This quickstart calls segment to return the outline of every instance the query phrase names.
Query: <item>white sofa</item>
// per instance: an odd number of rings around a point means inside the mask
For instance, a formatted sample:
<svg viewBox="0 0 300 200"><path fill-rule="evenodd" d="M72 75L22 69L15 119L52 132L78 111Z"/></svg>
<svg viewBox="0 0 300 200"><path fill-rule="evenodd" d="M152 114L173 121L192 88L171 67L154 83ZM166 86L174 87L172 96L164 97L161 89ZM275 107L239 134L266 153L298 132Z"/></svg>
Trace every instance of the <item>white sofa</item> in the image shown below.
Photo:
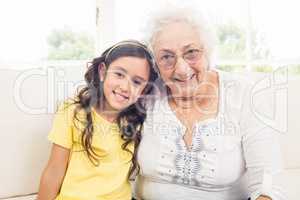
<svg viewBox="0 0 300 200"><path fill-rule="evenodd" d="M2 95L1 100L1 117L0 122L1 128L1 135L0 146L1 150L0 191L0 199L15 200L29 200L34 199L37 191L40 177L42 170L45 165L48 158L50 145L46 138L52 122L52 117L58 101L71 94L82 79L82 75L85 69L79 66L69 66L62 68L56 68L36 69L21 71L0 69L1 82L0 89ZM282 135L282 147L285 166L286 170L282 179L288 180L286 186L289 200L299 200L300 198L300 138L300 122L298 117L300 109L300 94L298 86L300 86L300 77L288 81L288 133Z"/></svg>

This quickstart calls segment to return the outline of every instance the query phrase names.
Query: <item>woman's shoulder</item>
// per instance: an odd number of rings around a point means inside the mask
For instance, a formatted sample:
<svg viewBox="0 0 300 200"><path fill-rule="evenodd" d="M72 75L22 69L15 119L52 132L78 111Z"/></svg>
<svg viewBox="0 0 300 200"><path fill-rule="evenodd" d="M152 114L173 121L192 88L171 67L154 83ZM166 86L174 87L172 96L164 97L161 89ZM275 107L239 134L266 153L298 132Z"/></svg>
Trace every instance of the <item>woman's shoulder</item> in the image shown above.
<svg viewBox="0 0 300 200"><path fill-rule="evenodd" d="M146 117L144 124L145 127L150 127L150 129L152 129L154 124L155 125L160 127L165 126L161 124L163 124L170 123L173 119L172 111L169 109L168 105L168 101L167 97L157 97L151 106L147 108Z"/></svg>
<svg viewBox="0 0 300 200"><path fill-rule="evenodd" d="M241 119L242 114L246 108L248 110L249 100L251 99L251 95L254 82L248 77L243 74L239 73L231 72L218 71L220 81L220 108L222 115L231 121L234 121L238 123Z"/></svg>
<svg viewBox="0 0 300 200"><path fill-rule="evenodd" d="M219 70L216 71L218 72L221 84L227 86L227 87L232 86L236 86L236 89L238 89L238 87L246 89L248 87L254 83L254 79L252 78L251 74L236 72L227 72Z"/></svg>
<svg viewBox="0 0 300 200"><path fill-rule="evenodd" d="M232 102L236 104L237 102L235 101L243 102L245 97L248 96L252 89L255 82L253 78L249 74L243 73L231 72L227 72L219 70L217 70L219 77L220 81L219 81L222 93L223 94L221 94L224 99L227 99L227 102Z"/></svg>
<svg viewBox="0 0 300 200"><path fill-rule="evenodd" d="M168 110L168 101L167 96L161 96L157 95L156 97L155 95L155 99L154 97L151 102L149 101L146 107L147 112L148 114L155 113L161 113Z"/></svg>

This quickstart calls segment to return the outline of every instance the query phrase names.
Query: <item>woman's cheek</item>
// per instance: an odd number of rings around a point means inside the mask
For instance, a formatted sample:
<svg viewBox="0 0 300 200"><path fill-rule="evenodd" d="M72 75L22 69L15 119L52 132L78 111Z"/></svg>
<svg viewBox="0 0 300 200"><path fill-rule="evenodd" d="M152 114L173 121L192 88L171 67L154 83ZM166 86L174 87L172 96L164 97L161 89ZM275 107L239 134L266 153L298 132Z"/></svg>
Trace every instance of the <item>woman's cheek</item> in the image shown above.
<svg viewBox="0 0 300 200"><path fill-rule="evenodd" d="M181 92L182 88L180 88L180 86L176 84L172 83L168 83L167 85L171 91L173 95L174 93L174 95L180 93L180 90Z"/></svg>

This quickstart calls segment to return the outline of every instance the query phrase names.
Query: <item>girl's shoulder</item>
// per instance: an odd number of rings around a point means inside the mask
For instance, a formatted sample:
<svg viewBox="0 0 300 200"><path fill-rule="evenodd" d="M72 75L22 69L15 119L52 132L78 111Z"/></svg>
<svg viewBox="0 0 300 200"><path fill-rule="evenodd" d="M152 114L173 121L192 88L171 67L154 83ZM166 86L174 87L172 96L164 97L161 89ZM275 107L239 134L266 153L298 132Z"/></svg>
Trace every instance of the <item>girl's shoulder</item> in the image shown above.
<svg viewBox="0 0 300 200"><path fill-rule="evenodd" d="M75 110L78 105L78 103L76 103L76 100L71 98L69 98L59 103L58 104L57 108L56 113L74 113Z"/></svg>
<svg viewBox="0 0 300 200"><path fill-rule="evenodd" d="M74 98L69 98L59 103L55 114L57 116L64 116L64 119L68 121L74 121L74 117L75 118L80 121L85 120L86 116L85 111L82 109L80 109L78 101Z"/></svg>

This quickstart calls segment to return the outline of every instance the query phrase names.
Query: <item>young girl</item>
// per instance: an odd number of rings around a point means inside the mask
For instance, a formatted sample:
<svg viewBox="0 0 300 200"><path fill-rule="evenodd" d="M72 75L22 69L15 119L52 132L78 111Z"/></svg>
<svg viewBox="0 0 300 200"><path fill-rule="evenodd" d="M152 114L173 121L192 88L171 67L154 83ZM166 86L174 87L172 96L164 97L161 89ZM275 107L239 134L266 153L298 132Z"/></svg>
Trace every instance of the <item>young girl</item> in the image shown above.
<svg viewBox="0 0 300 200"><path fill-rule="evenodd" d="M128 178L138 167L136 160L136 151L140 141L140 131L145 118L144 98L153 89L150 83L154 81L157 75L154 70L154 62L151 52L142 44L136 41L123 41L106 50L100 57L94 59L85 74L86 85L73 100L65 102L59 109L55 116L53 126L48 138L53 144L49 161L42 175L38 196L38 200L109 200L126 200L131 199L131 190Z"/></svg>

